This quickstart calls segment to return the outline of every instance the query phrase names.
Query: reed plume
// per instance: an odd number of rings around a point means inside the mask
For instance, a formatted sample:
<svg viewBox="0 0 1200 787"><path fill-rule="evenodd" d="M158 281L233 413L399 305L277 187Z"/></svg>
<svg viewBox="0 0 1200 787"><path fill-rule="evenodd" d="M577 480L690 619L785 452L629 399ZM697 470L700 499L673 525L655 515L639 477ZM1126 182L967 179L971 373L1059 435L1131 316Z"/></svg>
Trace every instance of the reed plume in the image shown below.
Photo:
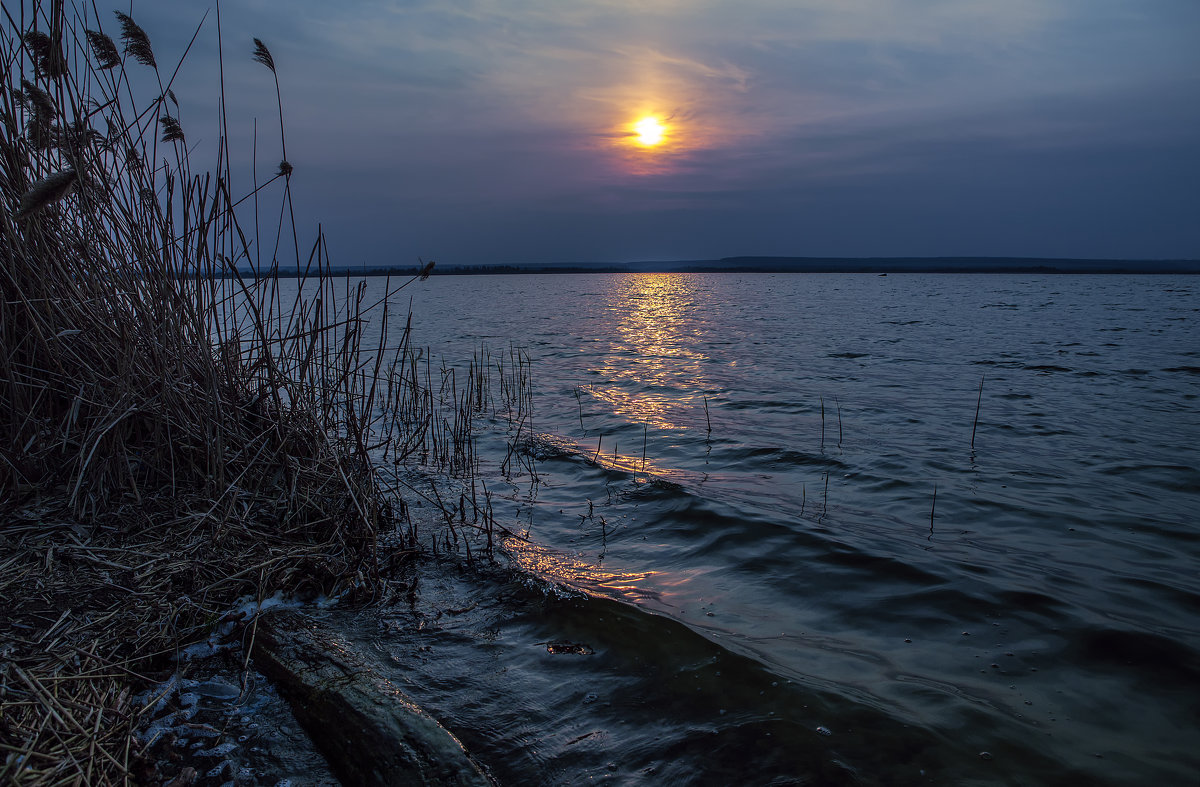
<svg viewBox="0 0 1200 787"><path fill-rule="evenodd" d="M110 37L102 32L93 30L86 30L86 36L96 62L96 68L100 70L110 69L120 65L121 61L119 51L116 45Z"/></svg>
<svg viewBox="0 0 1200 787"><path fill-rule="evenodd" d="M253 56L254 60L270 69L272 73L276 73L276 69L273 57L263 42L257 38L253 38L255 48Z"/></svg>
<svg viewBox="0 0 1200 787"><path fill-rule="evenodd" d="M162 142L184 141L184 135L178 120L170 115L164 115L159 119L163 129L162 138Z"/></svg>
<svg viewBox="0 0 1200 787"><path fill-rule="evenodd" d="M134 22L132 18L119 11L115 12L122 30L121 38L125 46L125 52L134 57L139 63L153 68L157 67L154 55L149 38L143 29Z"/></svg>
<svg viewBox="0 0 1200 787"><path fill-rule="evenodd" d="M38 75L54 79L60 77L65 73L63 60L60 48L52 37L43 31L32 30L25 33L24 38L25 43L33 58L35 70Z"/></svg>
<svg viewBox="0 0 1200 787"><path fill-rule="evenodd" d="M53 173L37 181L26 193L21 196L19 208L14 217L18 221L22 220L65 198L77 182L78 176L75 170L68 169L59 172Z"/></svg>

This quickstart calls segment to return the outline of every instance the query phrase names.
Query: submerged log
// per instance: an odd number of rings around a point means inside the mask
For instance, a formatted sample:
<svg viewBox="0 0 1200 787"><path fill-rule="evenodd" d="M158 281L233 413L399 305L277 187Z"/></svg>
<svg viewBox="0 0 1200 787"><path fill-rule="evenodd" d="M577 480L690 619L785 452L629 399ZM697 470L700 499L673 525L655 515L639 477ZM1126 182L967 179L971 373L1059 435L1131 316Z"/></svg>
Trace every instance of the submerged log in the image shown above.
<svg viewBox="0 0 1200 787"><path fill-rule="evenodd" d="M273 681L291 706L296 717L328 760L335 775L346 785L442 785L495 787L495 783L465 750L460 741L388 680L374 663L325 624L296 612L285 611L260 618L251 653L260 671Z"/></svg>

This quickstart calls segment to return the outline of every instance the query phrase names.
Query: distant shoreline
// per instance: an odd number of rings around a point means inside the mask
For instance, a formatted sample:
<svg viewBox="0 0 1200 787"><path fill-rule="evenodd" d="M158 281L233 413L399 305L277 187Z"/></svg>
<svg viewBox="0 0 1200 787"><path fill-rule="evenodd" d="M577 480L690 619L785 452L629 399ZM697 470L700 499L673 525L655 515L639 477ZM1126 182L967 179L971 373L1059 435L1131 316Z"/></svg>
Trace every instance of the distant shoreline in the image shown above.
<svg viewBox="0 0 1200 787"><path fill-rule="evenodd" d="M643 261L620 263L573 262L569 263L470 265L437 265L431 275L480 275L613 273L850 273L873 274L910 273L997 274L1058 274L1191 275L1200 274L1200 260L1135 260L981 257L898 257L876 258L756 257L731 257L709 260ZM336 267L329 272L338 276L410 276L419 274L422 268L415 266ZM279 270L280 277L296 277L297 271Z"/></svg>

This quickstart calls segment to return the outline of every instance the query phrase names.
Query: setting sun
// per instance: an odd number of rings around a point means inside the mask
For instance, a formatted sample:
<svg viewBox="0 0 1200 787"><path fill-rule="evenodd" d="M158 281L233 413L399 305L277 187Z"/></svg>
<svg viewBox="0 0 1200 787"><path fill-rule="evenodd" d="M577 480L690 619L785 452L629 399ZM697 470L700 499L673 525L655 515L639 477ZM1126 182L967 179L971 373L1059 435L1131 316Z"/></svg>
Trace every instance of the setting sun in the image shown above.
<svg viewBox="0 0 1200 787"><path fill-rule="evenodd" d="M658 118L652 116L643 118L635 123L634 128L637 135L637 142L643 146L650 147L660 144L664 139L665 129Z"/></svg>

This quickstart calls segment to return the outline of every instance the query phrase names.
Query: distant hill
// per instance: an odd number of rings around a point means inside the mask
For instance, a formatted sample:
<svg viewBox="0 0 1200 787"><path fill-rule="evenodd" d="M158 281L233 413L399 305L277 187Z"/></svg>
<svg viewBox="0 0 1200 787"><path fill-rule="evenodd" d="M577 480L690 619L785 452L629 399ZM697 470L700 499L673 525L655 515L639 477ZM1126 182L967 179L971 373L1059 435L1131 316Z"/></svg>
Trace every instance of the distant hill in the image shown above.
<svg viewBox="0 0 1200 787"><path fill-rule="evenodd" d="M1000 272L1023 273L1200 273L1200 260L1129 260L996 257L894 257L860 258L756 257L730 257L699 265L698 270L721 268L727 270L773 272L950 273L985 273Z"/></svg>
<svg viewBox="0 0 1200 787"><path fill-rule="evenodd" d="M1200 260L1139 260L991 257L792 257L741 256L702 260L611 262L580 262L480 265L437 265L432 275L480 275L550 273L711 272L774 273L1003 273L1076 274L1200 274ZM408 276L419 273L418 266L376 267L332 268L335 275Z"/></svg>

